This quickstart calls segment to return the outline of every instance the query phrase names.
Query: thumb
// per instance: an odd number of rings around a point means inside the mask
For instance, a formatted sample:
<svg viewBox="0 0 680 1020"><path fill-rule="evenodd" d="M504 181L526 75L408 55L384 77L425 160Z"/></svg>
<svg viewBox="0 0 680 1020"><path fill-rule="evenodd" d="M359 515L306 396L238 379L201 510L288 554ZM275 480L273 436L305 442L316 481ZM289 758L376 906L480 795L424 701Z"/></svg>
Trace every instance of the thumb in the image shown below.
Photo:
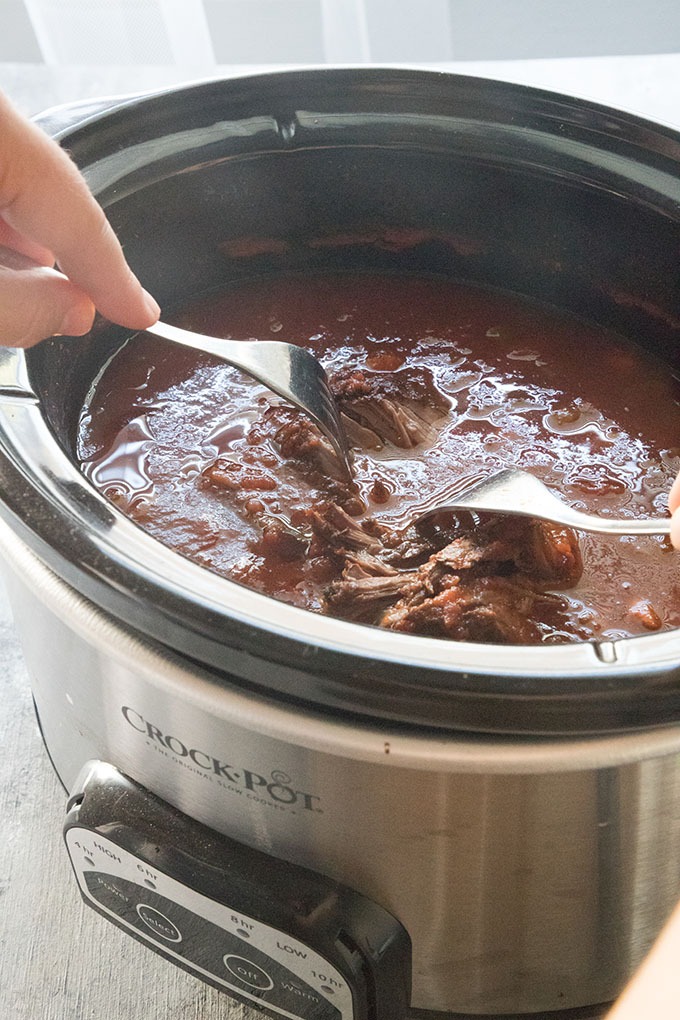
<svg viewBox="0 0 680 1020"><path fill-rule="evenodd" d="M0 266L0 346L29 347L48 337L59 334L77 336L84 334L91 328L95 312L94 306L88 297L62 274L52 268L34 265L29 268L18 269Z"/></svg>

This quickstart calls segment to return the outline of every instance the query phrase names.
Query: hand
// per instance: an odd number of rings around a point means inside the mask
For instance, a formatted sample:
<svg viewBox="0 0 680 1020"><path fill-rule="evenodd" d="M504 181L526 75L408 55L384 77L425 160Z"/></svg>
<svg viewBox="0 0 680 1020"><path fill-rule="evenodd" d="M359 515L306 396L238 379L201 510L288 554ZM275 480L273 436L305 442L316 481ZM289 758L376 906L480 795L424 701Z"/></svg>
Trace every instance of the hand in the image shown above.
<svg viewBox="0 0 680 1020"><path fill-rule="evenodd" d="M680 1014L680 981L677 962L680 957L680 907L678 905L649 954L605 1020L675 1020Z"/></svg>
<svg viewBox="0 0 680 1020"><path fill-rule="evenodd" d="M120 245L103 212L91 194L83 178L66 153L41 130L21 116L0 93L0 346L28 347L53 334L82 335L90 329L96 310L113 322L134 329L142 329L156 321L160 313L157 303L143 288L127 264Z"/></svg>
<svg viewBox="0 0 680 1020"><path fill-rule="evenodd" d="M676 549L680 549L680 473L679 473L670 491L668 503L672 515L671 528L671 540Z"/></svg>

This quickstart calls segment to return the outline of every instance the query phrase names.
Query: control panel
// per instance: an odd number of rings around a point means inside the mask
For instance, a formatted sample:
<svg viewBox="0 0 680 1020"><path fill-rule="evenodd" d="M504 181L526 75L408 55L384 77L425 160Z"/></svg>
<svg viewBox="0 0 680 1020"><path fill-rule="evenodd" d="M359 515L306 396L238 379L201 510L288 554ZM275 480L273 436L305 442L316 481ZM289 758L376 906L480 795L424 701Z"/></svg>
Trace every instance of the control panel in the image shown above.
<svg viewBox="0 0 680 1020"><path fill-rule="evenodd" d="M410 945L406 932L394 917L365 897L321 875L253 849L210 830L170 807L105 762L91 762L82 772L70 801L64 837L82 897L89 905L160 954L236 998L257 1007L270 1016L301 1020L399 1020L406 1016L409 997Z"/></svg>

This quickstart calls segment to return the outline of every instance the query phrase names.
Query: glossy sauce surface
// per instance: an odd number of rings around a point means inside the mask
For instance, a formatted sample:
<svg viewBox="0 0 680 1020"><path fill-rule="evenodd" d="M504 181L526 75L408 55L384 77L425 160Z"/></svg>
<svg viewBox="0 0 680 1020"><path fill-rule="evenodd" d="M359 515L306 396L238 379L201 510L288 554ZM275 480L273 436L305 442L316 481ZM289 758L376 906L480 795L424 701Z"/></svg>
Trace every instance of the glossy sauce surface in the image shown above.
<svg viewBox="0 0 680 1020"><path fill-rule="evenodd" d="M359 523L369 517L398 528L461 479L480 477L506 465L532 470L574 507L610 516L664 516L668 489L680 465L680 385L666 366L630 342L596 326L508 295L434 278L382 275L342 274L255 280L203 300L174 321L197 331L237 339L274 339L303 344L319 356L330 375L351 364L372 376L421 372L437 393L441 406L427 424L427 439L406 450L355 431L355 488L342 505ZM112 359L97 381L82 415L79 438L80 464L92 483L151 534L201 565L274 597L316 611L323 611L323 593L335 576L330 558L286 553L280 542L269 544L263 520L295 525L299 512L337 497L337 485L287 459L260 422L280 400L244 375L209 358L147 336L134 338ZM583 571L579 584L561 593L567 625L543 626L541 640L555 641L624 636L680 626L680 556L660 537L614 538L580 534ZM228 484L232 467L239 477L238 494Z"/></svg>

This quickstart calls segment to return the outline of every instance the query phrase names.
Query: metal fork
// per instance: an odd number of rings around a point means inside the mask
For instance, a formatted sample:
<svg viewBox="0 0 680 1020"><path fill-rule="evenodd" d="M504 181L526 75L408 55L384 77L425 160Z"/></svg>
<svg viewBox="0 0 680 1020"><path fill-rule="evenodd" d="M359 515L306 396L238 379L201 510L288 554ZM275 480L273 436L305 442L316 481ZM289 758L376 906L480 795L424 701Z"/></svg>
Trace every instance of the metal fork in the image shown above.
<svg viewBox="0 0 680 1020"><path fill-rule="evenodd" d="M479 483L466 485L440 502L430 506L415 517L412 523L417 523L432 515L443 511L470 510L489 511L537 518L584 531L619 535L638 534L670 535L671 519L621 519L605 518L581 512L568 506L541 481L530 473L517 469L502 469Z"/></svg>
<svg viewBox="0 0 680 1020"><path fill-rule="evenodd" d="M293 344L270 340L235 341L203 335L158 321L145 331L169 341L207 353L241 370L294 405L311 419L330 442L348 479L352 477L351 458L348 441L323 367L310 352Z"/></svg>

